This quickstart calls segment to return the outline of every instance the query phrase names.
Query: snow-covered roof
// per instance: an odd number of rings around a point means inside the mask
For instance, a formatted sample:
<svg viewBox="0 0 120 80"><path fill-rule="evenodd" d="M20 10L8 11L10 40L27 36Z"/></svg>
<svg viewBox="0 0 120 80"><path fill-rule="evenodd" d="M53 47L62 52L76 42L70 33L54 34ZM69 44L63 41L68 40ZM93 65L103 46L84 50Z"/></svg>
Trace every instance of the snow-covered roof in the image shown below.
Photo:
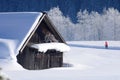
<svg viewBox="0 0 120 80"><path fill-rule="evenodd" d="M70 50L70 47L68 46L64 43L45 43L41 44L34 44L30 46L33 48L38 49L38 51L42 52L46 52L48 50L54 49L61 52L66 52Z"/></svg>
<svg viewBox="0 0 120 80"><path fill-rule="evenodd" d="M40 18L42 15L42 13L38 12L9 12L7 13L3 12L5 13L0 13L0 40L1 38L0 45L0 49L2 50L0 54L1 55L6 52L7 49L8 51L8 47L2 45L5 45L3 44L7 45L6 42L3 42L4 39L13 40L14 40L16 44L17 41L16 47L16 51L19 50L24 43L27 38L30 34L38 22Z"/></svg>

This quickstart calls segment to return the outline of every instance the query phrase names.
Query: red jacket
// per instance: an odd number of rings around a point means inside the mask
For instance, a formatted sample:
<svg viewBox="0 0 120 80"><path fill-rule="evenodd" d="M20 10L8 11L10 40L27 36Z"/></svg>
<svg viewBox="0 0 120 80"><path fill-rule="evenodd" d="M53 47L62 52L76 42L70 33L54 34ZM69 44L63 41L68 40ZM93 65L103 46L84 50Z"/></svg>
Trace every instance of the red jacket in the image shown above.
<svg viewBox="0 0 120 80"><path fill-rule="evenodd" d="M106 40L105 45L106 46L108 46L108 42Z"/></svg>

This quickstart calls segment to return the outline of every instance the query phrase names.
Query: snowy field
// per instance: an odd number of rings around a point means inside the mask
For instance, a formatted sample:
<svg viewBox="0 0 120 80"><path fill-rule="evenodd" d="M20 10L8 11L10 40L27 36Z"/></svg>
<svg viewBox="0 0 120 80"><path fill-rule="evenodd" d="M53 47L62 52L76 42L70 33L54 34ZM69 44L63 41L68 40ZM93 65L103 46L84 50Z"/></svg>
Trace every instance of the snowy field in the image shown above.
<svg viewBox="0 0 120 80"><path fill-rule="evenodd" d="M9 76L10 80L120 80L120 41L108 41L109 47L110 48L106 49L104 47L104 41L71 41L66 43L70 44L69 45L71 49L69 52L65 53L64 54L64 67L58 68L54 68L42 70L22 70L21 67L16 67L16 64L13 64L11 68L11 70L3 70L2 72L6 73ZM9 66L10 68L10 65L6 65ZM4 63L3 65L5 65ZM13 68L15 69L12 69Z"/></svg>

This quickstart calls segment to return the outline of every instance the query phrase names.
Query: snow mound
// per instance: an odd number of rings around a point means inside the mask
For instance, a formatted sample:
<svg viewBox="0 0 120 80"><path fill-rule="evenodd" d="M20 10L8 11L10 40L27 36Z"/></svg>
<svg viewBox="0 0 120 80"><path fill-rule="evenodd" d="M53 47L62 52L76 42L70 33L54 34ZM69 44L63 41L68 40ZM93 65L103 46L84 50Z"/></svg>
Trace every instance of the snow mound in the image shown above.
<svg viewBox="0 0 120 80"><path fill-rule="evenodd" d="M15 50L16 50L17 41L16 40L8 39L4 39L0 38L0 59L12 59L16 60Z"/></svg>
<svg viewBox="0 0 120 80"><path fill-rule="evenodd" d="M7 71L22 70L25 70L23 67L14 60L4 59L0 59L0 68L2 68L2 70Z"/></svg>
<svg viewBox="0 0 120 80"><path fill-rule="evenodd" d="M20 66L17 62L16 56L15 53L17 43L16 40L6 39L4 39L0 38L0 68L2 68L2 70L23 70L22 66Z"/></svg>

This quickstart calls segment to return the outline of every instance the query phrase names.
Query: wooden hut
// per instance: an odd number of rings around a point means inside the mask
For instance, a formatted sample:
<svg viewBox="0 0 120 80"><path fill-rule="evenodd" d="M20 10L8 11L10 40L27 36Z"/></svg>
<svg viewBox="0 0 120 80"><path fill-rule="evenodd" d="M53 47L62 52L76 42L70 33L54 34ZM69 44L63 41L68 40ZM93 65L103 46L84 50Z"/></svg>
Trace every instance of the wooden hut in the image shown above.
<svg viewBox="0 0 120 80"><path fill-rule="evenodd" d="M47 48L47 50L45 51L38 50L40 49L32 46L38 44L42 49L42 46L43 45L45 45L46 48L48 44L50 45L51 43L48 43L46 45L45 39L44 41L45 34L43 34L42 29L44 28L48 31L54 36L57 41L57 42L52 43L52 44L52 45L63 44L63 43L66 44L64 40L60 34L52 23L48 17L46 13L32 12L33 13L23 12L18 12L14 13L1 13L0 16L2 20L0 20L0 24L2 24L0 32L0 34L3 34L0 37L9 39L13 39L17 40L16 51L15 51L17 56L17 60L19 64L21 64L24 68L32 70L39 69L45 69L55 67L62 67L63 63L63 52L65 51L56 50L56 48ZM8 36L3 36L6 35ZM39 44L43 44L41 45ZM7 33L9 34L6 34Z"/></svg>

